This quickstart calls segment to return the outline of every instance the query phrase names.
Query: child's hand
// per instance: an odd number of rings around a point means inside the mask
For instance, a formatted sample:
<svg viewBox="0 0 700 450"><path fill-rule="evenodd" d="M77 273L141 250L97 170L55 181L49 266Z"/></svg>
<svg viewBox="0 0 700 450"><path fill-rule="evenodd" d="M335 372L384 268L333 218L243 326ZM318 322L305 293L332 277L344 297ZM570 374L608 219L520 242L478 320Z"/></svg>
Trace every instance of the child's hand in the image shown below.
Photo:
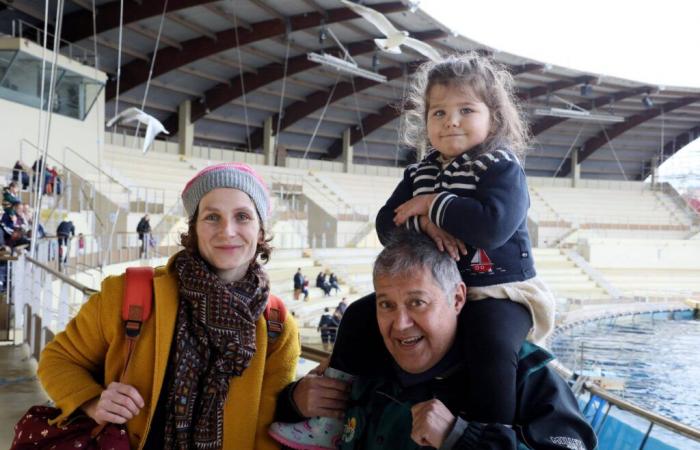
<svg viewBox="0 0 700 450"><path fill-rule="evenodd" d="M415 216L428 215L430 206L437 194L427 194L423 195L419 195L407 201L395 209L394 223L398 226L403 225L410 217Z"/></svg>
<svg viewBox="0 0 700 450"><path fill-rule="evenodd" d="M440 251L447 251L450 256L456 261L460 261L460 255L467 255L467 248L463 242L437 226L428 219L427 216L420 216L419 220L421 228L436 244Z"/></svg>

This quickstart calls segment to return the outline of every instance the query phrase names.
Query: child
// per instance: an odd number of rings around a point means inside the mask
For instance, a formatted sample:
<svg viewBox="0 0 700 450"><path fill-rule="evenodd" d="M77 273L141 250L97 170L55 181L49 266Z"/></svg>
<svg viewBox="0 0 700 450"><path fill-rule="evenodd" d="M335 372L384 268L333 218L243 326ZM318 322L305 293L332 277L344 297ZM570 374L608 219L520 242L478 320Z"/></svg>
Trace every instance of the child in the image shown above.
<svg viewBox="0 0 700 450"><path fill-rule="evenodd" d="M441 250L448 251L458 264L463 280L468 286L468 301L459 318L460 341L470 368L467 383L470 399L481 412L480 421L512 424L515 413L517 354L524 340L540 341L552 330L554 318L554 299L543 283L536 278L527 226L528 193L525 174L520 162L527 144L527 132L514 99L511 75L487 59L474 53L425 64L417 71L404 112L403 138L416 149L428 147L428 153L421 161L407 168L403 179L378 214L376 224L381 242L398 226L415 229L430 236ZM330 362L332 368L348 374L367 374L367 367L381 365L382 357L367 352L381 343L367 344L367 339L376 339L376 334L368 332L368 324L375 320L368 305L363 305L367 323L350 323L348 316L344 319ZM301 444L290 438L301 427L297 424L284 427L274 424L270 434L279 434L286 444L298 449L333 448L333 439L324 438L316 429L329 430L328 417L322 426L307 420L305 436L320 435L309 442L306 437Z"/></svg>

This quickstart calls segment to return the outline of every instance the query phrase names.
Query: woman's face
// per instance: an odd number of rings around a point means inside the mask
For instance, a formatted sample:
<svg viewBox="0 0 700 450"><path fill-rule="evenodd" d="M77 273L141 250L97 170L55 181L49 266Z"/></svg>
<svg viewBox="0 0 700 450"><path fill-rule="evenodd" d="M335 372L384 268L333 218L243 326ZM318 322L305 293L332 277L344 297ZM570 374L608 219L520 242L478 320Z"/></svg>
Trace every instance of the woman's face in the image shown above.
<svg viewBox="0 0 700 450"><path fill-rule="evenodd" d="M255 255L256 246L262 237L261 225L254 204L248 195L240 190L229 188L217 188L206 194L199 203L196 225L197 242L199 253L214 269L219 277L228 282L240 280L245 274Z"/></svg>

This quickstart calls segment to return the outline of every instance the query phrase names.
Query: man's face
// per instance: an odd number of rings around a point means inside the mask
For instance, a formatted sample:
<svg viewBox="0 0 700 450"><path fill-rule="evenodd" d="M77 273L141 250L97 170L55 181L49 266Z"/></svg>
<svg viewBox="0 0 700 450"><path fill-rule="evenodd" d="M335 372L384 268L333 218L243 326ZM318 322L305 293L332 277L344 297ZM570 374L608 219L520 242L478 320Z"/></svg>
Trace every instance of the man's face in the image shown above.
<svg viewBox="0 0 700 450"><path fill-rule="evenodd" d="M414 272L397 276L381 276L374 280L377 305L377 321L386 347L399 366L405 371L411 373L423 373L439 362L452 346L457 330L457 317L466 300L466 286L461 282L453 292L447 293L436 283L430 271L424 268L420 268Z"/></svg>

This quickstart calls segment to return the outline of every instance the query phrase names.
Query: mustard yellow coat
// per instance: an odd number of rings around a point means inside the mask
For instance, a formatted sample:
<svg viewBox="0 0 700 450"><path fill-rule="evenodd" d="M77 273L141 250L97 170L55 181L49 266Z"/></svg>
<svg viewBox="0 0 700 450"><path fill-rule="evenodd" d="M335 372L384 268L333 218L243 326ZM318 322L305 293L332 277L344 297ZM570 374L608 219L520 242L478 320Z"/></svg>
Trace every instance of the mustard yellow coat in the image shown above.
<svg viewBox="0 0 700 450"><path fill-rule="evenodd" d="M59 421L70 415L85 402L99 395L109 383L118 380L125 361L126 346L121 315L124 275L105 278L100 292L94 295L84 304L78 314L67 326L42 352L38 368L38 376L48 394L62 411ZM224 450L275 449L280 447L266 433L273 418L277 394L294 379L300 346L297 327L291 314L287 314L283 332L269 348L265 318L261 316L257 323L257 350L250 364L241 377L232 377L228 395L224 408ZM154 284L155 299L151 318L145 323L124 382L134 386L142 396L146 406L127 425L132 449L142 449L149 431L150 424L162 387L172 341L178 305L178 290L176 277L170 270L173 258L167 265L156 269Z"/></svg>

